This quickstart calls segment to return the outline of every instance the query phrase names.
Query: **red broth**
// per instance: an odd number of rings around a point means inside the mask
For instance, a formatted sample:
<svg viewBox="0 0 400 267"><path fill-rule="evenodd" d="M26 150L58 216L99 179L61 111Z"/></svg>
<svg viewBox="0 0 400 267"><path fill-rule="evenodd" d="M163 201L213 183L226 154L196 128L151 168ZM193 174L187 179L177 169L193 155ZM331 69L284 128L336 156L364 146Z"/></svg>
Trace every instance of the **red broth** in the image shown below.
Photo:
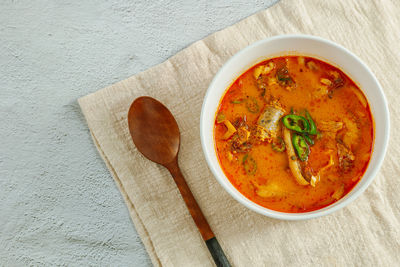
<svg viewBox="0 0 400 267"><path fill-rule="evenodd" d="M270 59L254 66L241 75L227 90L220 103L216 116L214 131L215 146L220 165L230 181L245 197L262 206L273 210L285 212L306 212L319 209L334 203L346 195L362 177L370 160L374 136L373 120L368 102L362 92L354 82L338 68L314 58L295 56L287 56ZM311 119L316 127L316 131L311 130ZM286 125L284 117L291 114L295 116L286 118Z"/></svg>

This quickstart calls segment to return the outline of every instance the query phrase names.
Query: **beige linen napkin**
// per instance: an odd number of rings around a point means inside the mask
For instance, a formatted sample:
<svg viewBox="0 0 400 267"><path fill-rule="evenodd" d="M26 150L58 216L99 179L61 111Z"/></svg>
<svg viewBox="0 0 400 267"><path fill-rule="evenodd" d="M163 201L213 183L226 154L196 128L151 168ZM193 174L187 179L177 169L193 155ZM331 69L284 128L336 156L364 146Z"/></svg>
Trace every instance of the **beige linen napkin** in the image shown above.
<svg viewBox="0 0 400 267"><path fill-rule="evenodd" d="M132 219L155 266L213 266L213 261L185 206L172 179L167 170L145 159L136 149L129 134L126 116L132 100L139 96L148 95L156 98L165 104L175 116L180 127L182 140L179 163L190 187L233 266L307 266L314 265L337 266L351 265L364 266L392 266L400 263L400 146L400 84L398 78L400 74L400 18L400 4L397 0L365 1L349 0L333 1L308 0L304 1L284 0L278 4L193 44L161 64L121 82L78 100L88 123L94 142L113 176L128 206ZM202 153L199 135L199 120L202 102L208 85L219 68L237 51L258 40L275 35L288 33L301 33L321 36L343 45L355 53L369 65L383 86L390 105L392 131L389 149L383 166L375 180L362 196L347 207L331 215L307 221L292 222L275 220L254 213L232 199L216 181L208 169Z"/></svg>

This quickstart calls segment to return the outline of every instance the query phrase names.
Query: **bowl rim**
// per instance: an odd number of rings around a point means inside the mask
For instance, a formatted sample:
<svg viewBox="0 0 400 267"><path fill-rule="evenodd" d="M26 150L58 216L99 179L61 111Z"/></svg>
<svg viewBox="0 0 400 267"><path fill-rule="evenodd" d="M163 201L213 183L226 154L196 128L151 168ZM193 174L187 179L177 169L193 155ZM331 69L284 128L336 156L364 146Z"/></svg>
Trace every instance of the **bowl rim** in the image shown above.
<svg viewBox="0 0 400 267"><path fill-rule="evenodd" d="M257 41L245 47L228 59L218 71L211 82L204 97L200 117L200 136L202 148L207 164L213 175L220 185L237 201L246 207L258 213L272 218L284 220L303 220L315 218L330 214L346 206L352 202L362 194L375 178L382 165L386 154L390 136L390 115L387 100L382 87L376 77L367 65L360 58L344 47L334 42L317 36L301 34L285 34L283 35L278 35ZM300 39L307 39L323 43L332 46L348 56L352 57L358 64L362 66L373 81L380 97L383 102L384 129L383 146L381 152L377 157L376 164L372 169L370 174L359 188L351 194L344 198L325 207L317 210L299 213L292 213L282 212L263 207L249 199L236 189L242 197L239 197L238 194L225 184L223 180L227 180L228 183L231 183L226 176L220 177L214 167L212 158L207 152L207 145L203 131L205 124L205 107L207 100L210 96L211 90L214 86L222 72L237 58L258 46L263 44L281 39ZM374 143L373 148L375 148L376 136L374 136ZM213 147L214 152L216 155L215 147ZM257 65L256 62L251 66ZM363 175L358 184L364 177ZM374 133L375 131L375 122L374 124ZM376 151L374 149L372 154Z"/></svg>

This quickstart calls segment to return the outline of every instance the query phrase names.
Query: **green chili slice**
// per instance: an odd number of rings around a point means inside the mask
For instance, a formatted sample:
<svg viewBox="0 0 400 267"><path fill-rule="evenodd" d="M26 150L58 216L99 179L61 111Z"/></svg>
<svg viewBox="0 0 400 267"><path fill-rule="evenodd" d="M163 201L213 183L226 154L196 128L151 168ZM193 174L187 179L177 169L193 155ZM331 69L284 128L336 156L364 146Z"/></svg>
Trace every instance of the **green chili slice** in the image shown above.
<svg viewBox="0 0 400 267"><path fill-rule="evenodd" d="M275 151L279 152L283 152L285 149L286 148L284 140L280 137L278 137L277 140L278 142L277 143L273 142L271 144L272 149Z"/></svg>
<svg viewBox="0 0 400 267"><path fill-rule="evenodd" d="M242 163L247 174L252 175L254 175L257 169L257 164L255 160L250 156L247 154L243 156Z"/></svg>
<svg viewBox="0 0 400 267"><path fill-rule="evenodd" d="M291 130L301 133L308 133L310 128L310 125L306 118L305 118L302 116L297 115L293 114L290 114L283 117L282 121L285 127Z"/></svg>
<svg viewBox="0 0 400 267"><path fill-rule="evenodd" d="M316 135L317 133L317 128L311 116L307 110L305 112L305 116L309 123L310 127L309 131L308 132L309 134Z"/></svg>
<svg viewBox="0 0 400 267"><path fill-rule="evenodd" d="M307 134L303 134L303 136L306 141L309 145L314 145L314 140Z"/></svg>
<svg viewBox="0 0 400 267"><path fill-rule="evenodd" d="M222 113L220 113L218 114L216 119L217 123L223 123L221 122L225 121L226 118L224 114Z"/></svg>
<svg viewBox="0 0 400 267"><path fill-rule="evenodd" d="M246 102L246 108L252 113L258 113L260 110L257 100L255 97L249 97Z"/></svg>
<svg viewBox="0 0 400 267"><path fill-rule="evenodd" d="M232 100L231 103L234 104L240 104L244 101L242 100Z"/></svg>
<svg viewBox="0 0 400 267"><path fill-rule="evenodd" d="M292 140L293 145L297 154L297 155L301 161L306 161L308 158L310 152L309 147L306 142L303 136L296 134L294 134Z"/></svg>

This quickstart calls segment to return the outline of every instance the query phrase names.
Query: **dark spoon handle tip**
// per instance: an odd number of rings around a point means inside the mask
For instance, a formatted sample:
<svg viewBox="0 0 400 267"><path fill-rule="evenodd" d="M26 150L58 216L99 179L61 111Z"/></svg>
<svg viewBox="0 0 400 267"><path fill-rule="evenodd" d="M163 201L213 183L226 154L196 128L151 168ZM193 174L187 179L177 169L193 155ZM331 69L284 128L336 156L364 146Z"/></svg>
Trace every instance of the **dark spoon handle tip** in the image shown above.
<svg viewBox="0 0 400 267"><path fill-rule="evenodd" d="M206 244L212 256L217 267L231 267L231 266L222 249L218 241L214 236L213 238L206 240Z"/></svg>

